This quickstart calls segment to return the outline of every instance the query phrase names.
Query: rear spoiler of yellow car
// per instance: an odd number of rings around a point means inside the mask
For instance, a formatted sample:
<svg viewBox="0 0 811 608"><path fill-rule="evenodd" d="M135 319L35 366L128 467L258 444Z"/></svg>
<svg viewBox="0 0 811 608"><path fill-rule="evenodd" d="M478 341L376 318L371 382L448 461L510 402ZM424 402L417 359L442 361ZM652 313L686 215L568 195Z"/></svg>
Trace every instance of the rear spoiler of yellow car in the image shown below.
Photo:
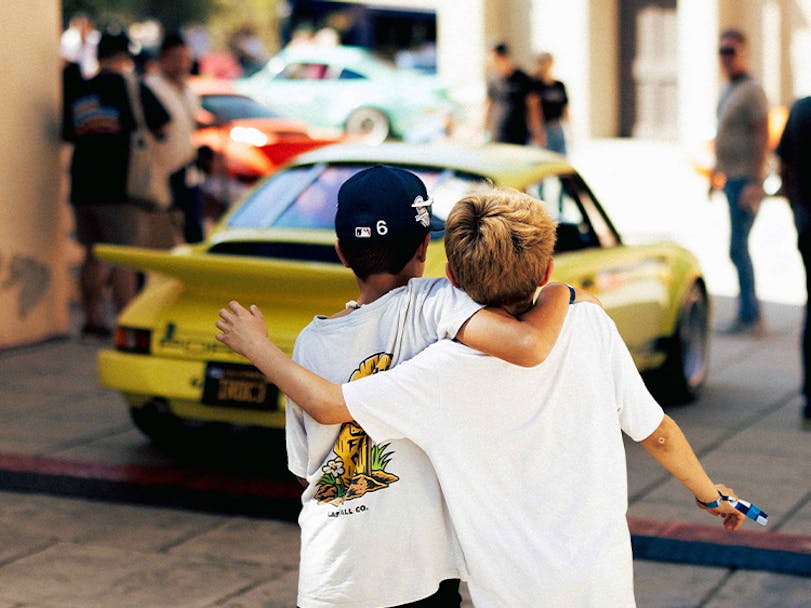
<svg viewBox="0 0 811 608"><path fill-rule="evenodd" d="M181 248L169 251L121 245L99 244L92 249L98 258L115 265L162 275L181 281L186 288L193 291L202 290L242 296L254 293L266 295L270 291L318 299L319 295L332 294L332 298L344 291L351 293L357 288L351 271L339 265L322 262L297 261L224 254L200 253L189 249Z"/></svg>

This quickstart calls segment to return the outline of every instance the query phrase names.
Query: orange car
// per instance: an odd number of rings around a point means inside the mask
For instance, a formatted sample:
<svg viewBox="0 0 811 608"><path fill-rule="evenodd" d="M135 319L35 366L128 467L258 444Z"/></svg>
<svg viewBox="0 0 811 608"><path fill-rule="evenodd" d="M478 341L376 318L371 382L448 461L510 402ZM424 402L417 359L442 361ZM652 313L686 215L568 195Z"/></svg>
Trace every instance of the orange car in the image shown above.
<svg viewBox="0 0 811 608"><path fill-rule="evenodd" d="M200 78L191 78L190 85L201 99L202 109L197 117L198 127L194 139L197 149L209 147L209 162L213 163L212 172L244 187L273 172L288 160L299 153L344 140L344 136L338 131L310 128L303 122L282 117L271 109L236 91L230 81Z"/></svg>

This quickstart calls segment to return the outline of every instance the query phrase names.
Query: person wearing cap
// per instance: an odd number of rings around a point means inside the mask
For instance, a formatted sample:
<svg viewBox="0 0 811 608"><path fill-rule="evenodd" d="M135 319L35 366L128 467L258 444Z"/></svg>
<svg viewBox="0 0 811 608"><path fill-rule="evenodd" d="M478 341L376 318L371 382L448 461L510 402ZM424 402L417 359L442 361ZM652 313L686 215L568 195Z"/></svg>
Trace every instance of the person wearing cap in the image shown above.
<svg viewBox="0 0 811 608"><path fill-rule="evenodd" d="M383 443L373 443L360 426L348 420L343 425L321 425L290 400L286 409L286 432L289 470L303 482L298 603L299 608L323 607L379 608L395 606L460 606L459 579L465 570L431 462L411 441L400 439ZM483 308L444 279L421 279L431 229L431 200L422 181L413 173L394 167L375 166L351 176L339 189L335 222L337 255L356 274L359 296L332 316L317 316L297 337L293 359L337 383L350 381L389 369L437 340L452 338L520 365L536 365L546 356L554 341L571 296L569 287L558 284L541 293L538 304L520 321ZM217 338L253 361L263 359L262 349L270 345L261 311L232 302L220 313L232 319Z"/></svg>
<svg viewBox="0 0 811 608"><path fill-rule="evenodd" d="M373 440L390 446L407 437L423 450L434 468L463 554L471 599L477 608L533 607L610 608L634 606L632 551L627 520L628 496L623 433L639 443L695 496L698 506L721 518L726 530L739 529L745 516L726 500L735 493L726 486L713 484L677 425L652 398L613 322L600 307L587 302L567 307L566 321L544 364L525 369L485 355L453 340L440 340L388 372L337 385L294 363L267 340L252 362L291 399L323 425L355 420ZM545 284L551 272L556 226L538 200L518 191L493 189L468 195L454 206L446 223L445 238L449 277L476 301L499 308L506 315L520 314L530 306L537 286ZM225 311L219 328L227 332L235 317L250 315L247 311ZM397 569L411 560L404 549L402 557L390 557L385 565Z"/></svg>
<svg viewBox="0 0 811 608"><path fill-rule="evenodd" d="M84 83L70 106L74 147L70 170L70 200L75 216L76 238L85 250L79 277L84 321L81 331L83 336L106 338L112 334L105 322L104 288L110 281L114 307L119 312L137 292L137 273L117 266L110 268L93 255L92 246L100 242L129 245L139 242L144 211L127 201L126 186L131 134L137 128L128 99L125 76L133 70L127 34L104 32L98 43L99 73ZM154 133L160 134L170 119L164 108L148 88L141 84L140 93L146 123Z"/></svg>

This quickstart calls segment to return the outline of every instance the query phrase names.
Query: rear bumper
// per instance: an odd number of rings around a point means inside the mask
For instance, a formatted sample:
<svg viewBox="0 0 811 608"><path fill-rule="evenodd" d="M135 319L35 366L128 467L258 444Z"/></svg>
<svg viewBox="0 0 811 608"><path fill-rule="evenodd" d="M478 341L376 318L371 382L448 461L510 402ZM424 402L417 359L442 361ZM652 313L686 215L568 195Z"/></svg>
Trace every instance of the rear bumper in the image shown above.
<svg viewBox="0 0 811 608"><path fill-rule="evenodd" d="M164 404L173 415L190 422L219 422L241 426L253 426L284 429L284 411L283 398L280 394L277 410L271 411L261 411L246 408L214 406L202 403L206 362L181 360L127 353L106 349L99 352L97 361L98 377L102 385L120 391L131 407L139 408L158 401Z"/></svg>

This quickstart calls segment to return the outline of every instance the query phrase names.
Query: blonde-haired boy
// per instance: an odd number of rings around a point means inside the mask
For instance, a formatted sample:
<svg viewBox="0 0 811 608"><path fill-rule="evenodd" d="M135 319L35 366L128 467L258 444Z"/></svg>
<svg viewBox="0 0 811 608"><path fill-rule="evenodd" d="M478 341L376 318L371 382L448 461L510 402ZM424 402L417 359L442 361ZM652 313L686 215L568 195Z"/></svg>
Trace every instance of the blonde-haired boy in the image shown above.
<svg viewBox="0 0 811 608"><path fill-rule="evenodd" d="M556 224L548 215L538 200L518 191L494 188L469 195L456 203L446 222L445 245L449 268L456 282L475 301L502 308L514 314L519 314L531 307L537 287L548 279L556 237Z"/></svg>
<svg viewBox="0 0 811 608"><path fill-rule="evenodd" d="M661 409L647 391L612 321L600 307L586 302L571 306L555 346L542 365L522 369L449 340L439 341L391 371L337 387L289 361L278 349L266 349L266 359L253 362L320 423L355 419L375 441L407 437L424 450L435 468L467 565L469 590L476 608L514 606L625 607L634 605L630 536L627 525L627 481L622 431L639 443L702 502L712 503L720 492L734 496L734 491L711 482L677 425ZM493 189L466 197L453 208L445 226L450 278L482 303L496 304L513 314L528 306L537 287L547 281L552 268L553 224L539 202L518 192ZM744 516L724 502L709 511L723 517L725 528L738 529ZM220 328L226 330L230 321L227 313Z"/></svg>

